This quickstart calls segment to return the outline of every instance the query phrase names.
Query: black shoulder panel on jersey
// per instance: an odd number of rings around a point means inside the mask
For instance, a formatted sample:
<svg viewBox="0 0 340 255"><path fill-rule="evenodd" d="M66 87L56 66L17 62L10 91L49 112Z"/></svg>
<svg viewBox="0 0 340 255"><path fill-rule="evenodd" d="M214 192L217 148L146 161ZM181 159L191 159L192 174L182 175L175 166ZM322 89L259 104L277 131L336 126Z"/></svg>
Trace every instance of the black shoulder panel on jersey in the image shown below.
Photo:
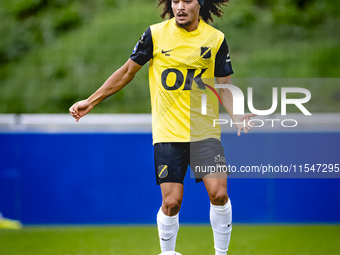
<svg viewBox="0 0 340 255"><path fill-rule="evenodd" d="M232 69L231 61L230 59L228 47L225 37L224 40L219 49L216 55L215 64L215 72L214 76L217 77L225 77L230 75L234 73Z"/></svg>
<svg viewBox="0 0 340 255"><path fill-rule="evenodd" d="M130 54L130 59L131 59L140 65L144 65L146 63L152 58L153 54L153 44L151 32L150 27L143 33L143 34L140 38L135 47L131 55Z"/></svg>

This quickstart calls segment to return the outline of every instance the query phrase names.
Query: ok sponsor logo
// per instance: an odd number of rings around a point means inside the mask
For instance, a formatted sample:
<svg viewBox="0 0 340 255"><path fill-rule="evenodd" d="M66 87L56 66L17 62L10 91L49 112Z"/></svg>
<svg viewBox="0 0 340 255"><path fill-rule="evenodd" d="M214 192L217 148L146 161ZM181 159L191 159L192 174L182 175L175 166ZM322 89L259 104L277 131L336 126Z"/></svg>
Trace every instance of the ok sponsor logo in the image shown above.
<svg viewBox="0 0 340 255"><path fill-rule="evenodd" d="M191 90L193 81L195 81L199 88L204 89L206 89L202 80L202 76L205 72L208 69L201 69L199 74L198 72L195 77L195 71L196 73L197 69L187 69L187 70L186 74L184 74L179 70L175 68L170 68L163 71L161 76L161 80L163 87L167 90L176 90L180 88L183 84L184 83L185 84L183 90ZM173 84L169 84L167 83L167 79L170 74L175 74L176 76L175 83Z"/></svg>
<svg viewBox="0 0 340 255"><path fill-rule="evenodd" d="M218 104L219 101L222 106L222 102L217 90L202 81L202 76L207 69L201 69L199 73L195 76L196 69L188 69L185 78L183 73L179 70L175 68L170 68L163 71L161 76L161 80L163 87L167 90L178 90L182 86L185 80L185 84L183 90L191 90L193 81L196 83L199 89L205 92L202 96L202 114L206 116L207 94L212 98L214 102ZM172 73L176 75L175 83L172 86L167 83L168 76ZM209 56L210 52L209 47L201 51ZM217 97L218 101L214 98Z"/></svg>

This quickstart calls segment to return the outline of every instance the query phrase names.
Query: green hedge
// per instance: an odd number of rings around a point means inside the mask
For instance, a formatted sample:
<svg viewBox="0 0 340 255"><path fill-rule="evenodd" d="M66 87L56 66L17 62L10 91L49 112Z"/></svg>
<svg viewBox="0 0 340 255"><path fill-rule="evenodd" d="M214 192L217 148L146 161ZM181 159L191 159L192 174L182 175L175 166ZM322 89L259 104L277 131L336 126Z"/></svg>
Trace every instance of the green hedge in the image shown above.
<svg viewBox="0 0 340 255"><path fill-rule="evenodd" d="M93 15L94 11L99 8L111 7L115 5L115 0L102 0L98 1L92 0L8 0L0 3L0 12L1 16L0 31L1 36L0 39L0 64L6 64L21 58L30 51L38 47L49 44L59 36L85 24L86 20L90 19Z"/></svg>
<svg viewBox="0 0 340 255"><path fill-rule="evenodd" d="M150 25L161 21L156 5L156 0L120 0L116 2L105 0L79 0L55 2L35 12L33 16L20 20L8 9L4 12L4 3L0 4L3 21L0 25L0 31L4 36L0 36L0 92L0 113L65 113L74 102L86 98L92 93L116 70L127 60L139 37ZM215 18L214 26L222 31L226 36L235 73L232 77L241 78L329 78L339 77L340 55L339 47L340 35L337 31L340 24L340 19L333 15L332 9L321 24L306 27L293 22L287 23L275 21L273 14L274 8L269 0L264 5L254 4L253 0L231 1L222 19ZM130 85L92 110L97 113L111 113L150 112L150 98L148 84L148 69L144 66ZM328 85L320 89L316 88L310 108L314 112L332 112L340 110L340 86ZM263 98L263 108L271 106L271 96ZM296 10L303 13L320 1L315 0L303 10ZM262 93L270 93L255 87ZM292 12L294 8L286 11Z"/></svg>
<svg viewBox="0 0 340 255"><path fill-rule="evenodd" d="M266 8L270 10L272 14L272 19L275 24L284 24L300 26L307 27L314 27L319 25L323 23L327 19L335 17L339 15L340 11L340 1L338 0L327 1L321 0L252 0L252 3L263 8Z"/></svg>

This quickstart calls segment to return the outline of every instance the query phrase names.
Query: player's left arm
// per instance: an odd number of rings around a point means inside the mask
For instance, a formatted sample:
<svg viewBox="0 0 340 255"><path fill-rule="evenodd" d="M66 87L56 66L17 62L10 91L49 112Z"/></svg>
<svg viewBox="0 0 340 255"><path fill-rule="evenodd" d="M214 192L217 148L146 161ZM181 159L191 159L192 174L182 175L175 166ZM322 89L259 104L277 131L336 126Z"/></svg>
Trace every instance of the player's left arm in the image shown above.
<svg viewBox="0 0 340 255"><path fill-rule="evenodd" d="M247 134L251 129L251 127L256 125L250 120L250 116L251 117L257 116L256 115L252 113L248 113L241 115L234 115L233 112L233 98L232 94L230 90L226 88L220 88L219 91L221 100L223 105L229 114L238 130L237 134L240 136L242 130ZM231 75L224 77L216 77L217 83L218 84L232 84L231 79ZM245 122L245 125L241 124Z"/></svg>

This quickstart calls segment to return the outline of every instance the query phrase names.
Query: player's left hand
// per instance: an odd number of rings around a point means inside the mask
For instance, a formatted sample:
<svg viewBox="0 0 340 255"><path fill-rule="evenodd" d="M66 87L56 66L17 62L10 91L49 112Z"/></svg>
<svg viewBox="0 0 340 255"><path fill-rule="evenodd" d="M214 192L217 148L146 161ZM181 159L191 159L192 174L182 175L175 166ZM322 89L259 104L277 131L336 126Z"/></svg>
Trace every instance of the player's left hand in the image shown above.
<svg viewBox="0 0 340 255"><path fill-rule="evenodd" d="M233 119L234 123L238 130L237 135L240 136L241 134L242 129L246 135L250 129L256 125L250 120L250 117L254 117L258 115L251 113L246 113L248 114L239 115L235 115Z"/></svg>

